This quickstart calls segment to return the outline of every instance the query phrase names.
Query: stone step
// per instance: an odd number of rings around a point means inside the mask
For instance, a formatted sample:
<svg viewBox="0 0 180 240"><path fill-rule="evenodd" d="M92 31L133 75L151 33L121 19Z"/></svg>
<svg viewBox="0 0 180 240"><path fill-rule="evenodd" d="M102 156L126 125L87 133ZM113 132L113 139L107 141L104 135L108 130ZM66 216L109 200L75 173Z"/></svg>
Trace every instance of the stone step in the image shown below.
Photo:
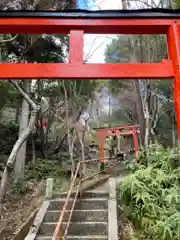
<svg viewBox="0 0 180 240"><path fill-rule="evenodd" d="M91 235L86 235L88 236L67 236L67 240L108 240L108 236L102 235L93 235L95 236Z"/></svg>
<svg viewBox="0 0 180 240"><path fill-rule="evenodd" d="M99 198L103 197L104 198L109 197L109 193L105 191L96 191L92 190L94 191L86 191L82 193L82 197L85 198L92 198L90 197L95 198L95 197ZM66 198L67 194L67 192L61 193L55 192L54 194L53 192L53 197L56 198ZM76 193L74 191L71 195L72 199L74 197Z"/></svg>
<svg viewBox="0 0 180 240"><path fill-rule="evenodd" d="M71 222L69 226L68 233L70 235L77 235L81 236L86 235L107 235L108 233L108 226L107 222ZM54 222L49 222L47 223L43 223L40 228L39 234L42 235L48 236L52 236L54 232L56 225L56 223ZM67 222L62 222L61 229L63 234L66 228Z"/></svg>
<svg viewBox="0 0 180 240"><path fill-rule="evenodd" d="M74 210L71 219L71 221L104 221L108 221L108 210L98 209L95 209L91 210ZM48 211L45 216L44 221L45 222L57 222L59 218L60 214L60 211L54 210L55 211L51 210L53 211ZM63 219L64 221L68 221L69 216L70 212L70 210L68 211L66 211Z"/></svg>
<svg viewBox="0 0 180 240"><path fill-rule="evenodd" d="M96 209L108 209L108 198L83 198L81 199L77 199L76 202L74 210L81 210L85 209L89 210ZM58 199L51 200L48 210L61 210L64 204L65 200L66 199ZM72 198L71 198L68 203L66 210L70 210L72 208L73 200Z"/></svg>
<svg viewBox="0 0 180 240"><path fill-rule="evenodd" d="M86 236L88 235L82 236L70 236L70 235L65 238L68 240L108 240L108 236L102 235L90 235ZM52 240L52 236L39 236L35 239L38 240Z"/></svg>

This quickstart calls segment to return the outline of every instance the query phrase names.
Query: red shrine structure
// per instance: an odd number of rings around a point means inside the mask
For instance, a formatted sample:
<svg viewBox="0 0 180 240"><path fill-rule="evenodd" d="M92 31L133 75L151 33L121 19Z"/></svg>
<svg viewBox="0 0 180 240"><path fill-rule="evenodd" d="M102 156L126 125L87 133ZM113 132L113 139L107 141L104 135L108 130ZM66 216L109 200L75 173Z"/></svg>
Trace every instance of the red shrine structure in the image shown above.
<svg viewBox="0 0 180 240"><path fill-rule="evenodd" d="M101 128L97 129L97 133L99 140L100 155L99 158L101 163L104 163L105 156L104 147L104 141L106 137L113 136L117 136L119 135L124 136L131 135L133 139L133 145L135 154L137 157L138 151L138 144L137 131L139 127L138 125L133 125L131 126L125 126L110 128Z"/></svg>

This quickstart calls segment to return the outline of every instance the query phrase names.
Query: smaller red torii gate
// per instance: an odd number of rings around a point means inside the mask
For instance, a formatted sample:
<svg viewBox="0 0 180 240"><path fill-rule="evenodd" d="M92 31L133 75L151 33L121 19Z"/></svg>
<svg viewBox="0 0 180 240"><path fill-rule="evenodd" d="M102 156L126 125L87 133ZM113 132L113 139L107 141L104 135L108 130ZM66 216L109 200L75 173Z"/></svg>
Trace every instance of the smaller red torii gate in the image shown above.
<svg viewBox="0 0 180 240"><path fill-rule="evenodd" d="M137 125L133 125L131 126L125 126L108 128L110 127L104 128L100 128L97 130L97 134L99 141L99 145L100 153L99 157L101 165L102 164L104 164L105 157L104 146L104 139L109 136L114 136L121 135L125 136L126 135L132 135L133 138L134 150L137 157L138 151L138 146L137 129L140 127ZM112 132L109 132L110 131Z"/></svg>

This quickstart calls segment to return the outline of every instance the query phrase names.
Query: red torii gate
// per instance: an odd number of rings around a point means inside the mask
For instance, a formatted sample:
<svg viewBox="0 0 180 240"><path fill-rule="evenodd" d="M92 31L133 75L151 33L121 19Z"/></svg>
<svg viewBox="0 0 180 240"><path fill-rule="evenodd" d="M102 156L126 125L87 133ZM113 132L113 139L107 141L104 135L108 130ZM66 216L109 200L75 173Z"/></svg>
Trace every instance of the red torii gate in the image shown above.
<svg viewBox="0 0 180 240"><path fill-rule="evenodd" d="M14 34L40 34L44 33L49 34L69 34L69 63L4 63L0 64L0 79L78 79L155 79L167 79L174 78L174 98L179 138L180 138L180 49L180 12L173 10L156 9L150 10L98 11L83 11L77 10L56 12L16 11L0 11L0 34L5 34L9 33ZM83 59L83 38L84 34L166 34L169 56L169 60L164 60L160 63L134 63L112 64L84 64Z"/></svg>
<svg viewBox="0 0 180 240"><path fill-rule="evenodd" d="M69 34L69 63L4 63L0 64L0 79L58 79L136 79L167 79L174 78L174 98L179 138L180 138L180 49L180 11L158 9L148 10L98 11L82 11L78 10L55 12L16 11L0 11L0 34L5 34L9 33L14 34L40 34L44 33L49 34ZM84 64L83 59L83 38L84 34L166 34L169 56L169 60L164 60L160 63L144 63L110 64Z"/></svg>
<svg viewBox="0 0 180 240"><path fill-rule="evenodd" d="M62 64L54 63L31 63L23 64L25 63L12 64L8 63L0 64L0 79L51 79L55 78L66 79L151 79L165 79L174 78L174 96L179 138L180 136L180 50L180 12L171 10L159 10L148 10L130 11L126 10L120 11L75 11L55 12L7 11L0 11L0 34L10 33L15 34L19 33L22 34L39 34L43 33L52 34L69 34L70 38L69 51L69 63ZM169 56L169 60L164 60L160 63L140 63L118 64L83 64L83 34L97 34L99 33L104 34L166 34L168 46Z"/></svg>
<svg viewBox="0 0 180 240"><path fill-rule="evenodd" d="M64 64L50 63L52 64L30 63L24 64L20 63L16 64L0 64L0 79L59 79L148 79L165 79L174 78L174 96L177 121L179 138L180 140L180 50L180 13L176 11L157 9L159 10L119 11L99 11L95 12L81 11L47 12L15 11L0 12L0 34L5 34L9 33L16 34L40 34L44 33L49 34L70 34L69 55L69 63ZM141 63L119 64L84 64L83 59L83 34L166 34L168 46L169 56L169 60L164 60L160 63ZM59 220L55 231L52 238L53 240L57 239L61 221Z"/></svg>
<svg viewBox="0 0 180 240"><path fill-rule="evenodd" d="M101 164L104 164L105 155L104 150L104 139L108 136L128 135L132 135L133 139L134 149L136 156L138 156L138 144L137 133L137 129L140 127L137 125L133 125L131 126L127 126L115 127L109 128L109 127L97 129L97 133L99 140L100 155L99 156Z"/></svg>

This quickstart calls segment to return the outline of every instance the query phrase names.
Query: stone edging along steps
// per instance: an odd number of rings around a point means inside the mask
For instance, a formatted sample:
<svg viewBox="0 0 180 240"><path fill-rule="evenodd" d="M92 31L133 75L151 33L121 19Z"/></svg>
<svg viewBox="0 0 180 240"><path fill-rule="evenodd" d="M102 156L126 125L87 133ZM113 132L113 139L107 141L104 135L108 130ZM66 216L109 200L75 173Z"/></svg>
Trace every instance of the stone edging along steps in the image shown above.
<svg viewBox="0 0 180 240"><path fill-rule="evenodd" d="M74 210L72 216L67 238L65 239L74 240L118 240L117 212L116 191L116 182L115 178L109 178L108 182L109 184L109 190L101 191L94 189L82 192L82 196L77 199ZM37 214L32 226L29 231L28 235L26 236L25 240L51 240L53 233L55 229L56 223L59 217L61 209L65 201L66 197L66 193L56 193L54 198L50 200L45 200L42 204L40 209ZM72 205L73 195L69 202L64 217L62 225L62 232L67 224L67 219Z"/></svg>

